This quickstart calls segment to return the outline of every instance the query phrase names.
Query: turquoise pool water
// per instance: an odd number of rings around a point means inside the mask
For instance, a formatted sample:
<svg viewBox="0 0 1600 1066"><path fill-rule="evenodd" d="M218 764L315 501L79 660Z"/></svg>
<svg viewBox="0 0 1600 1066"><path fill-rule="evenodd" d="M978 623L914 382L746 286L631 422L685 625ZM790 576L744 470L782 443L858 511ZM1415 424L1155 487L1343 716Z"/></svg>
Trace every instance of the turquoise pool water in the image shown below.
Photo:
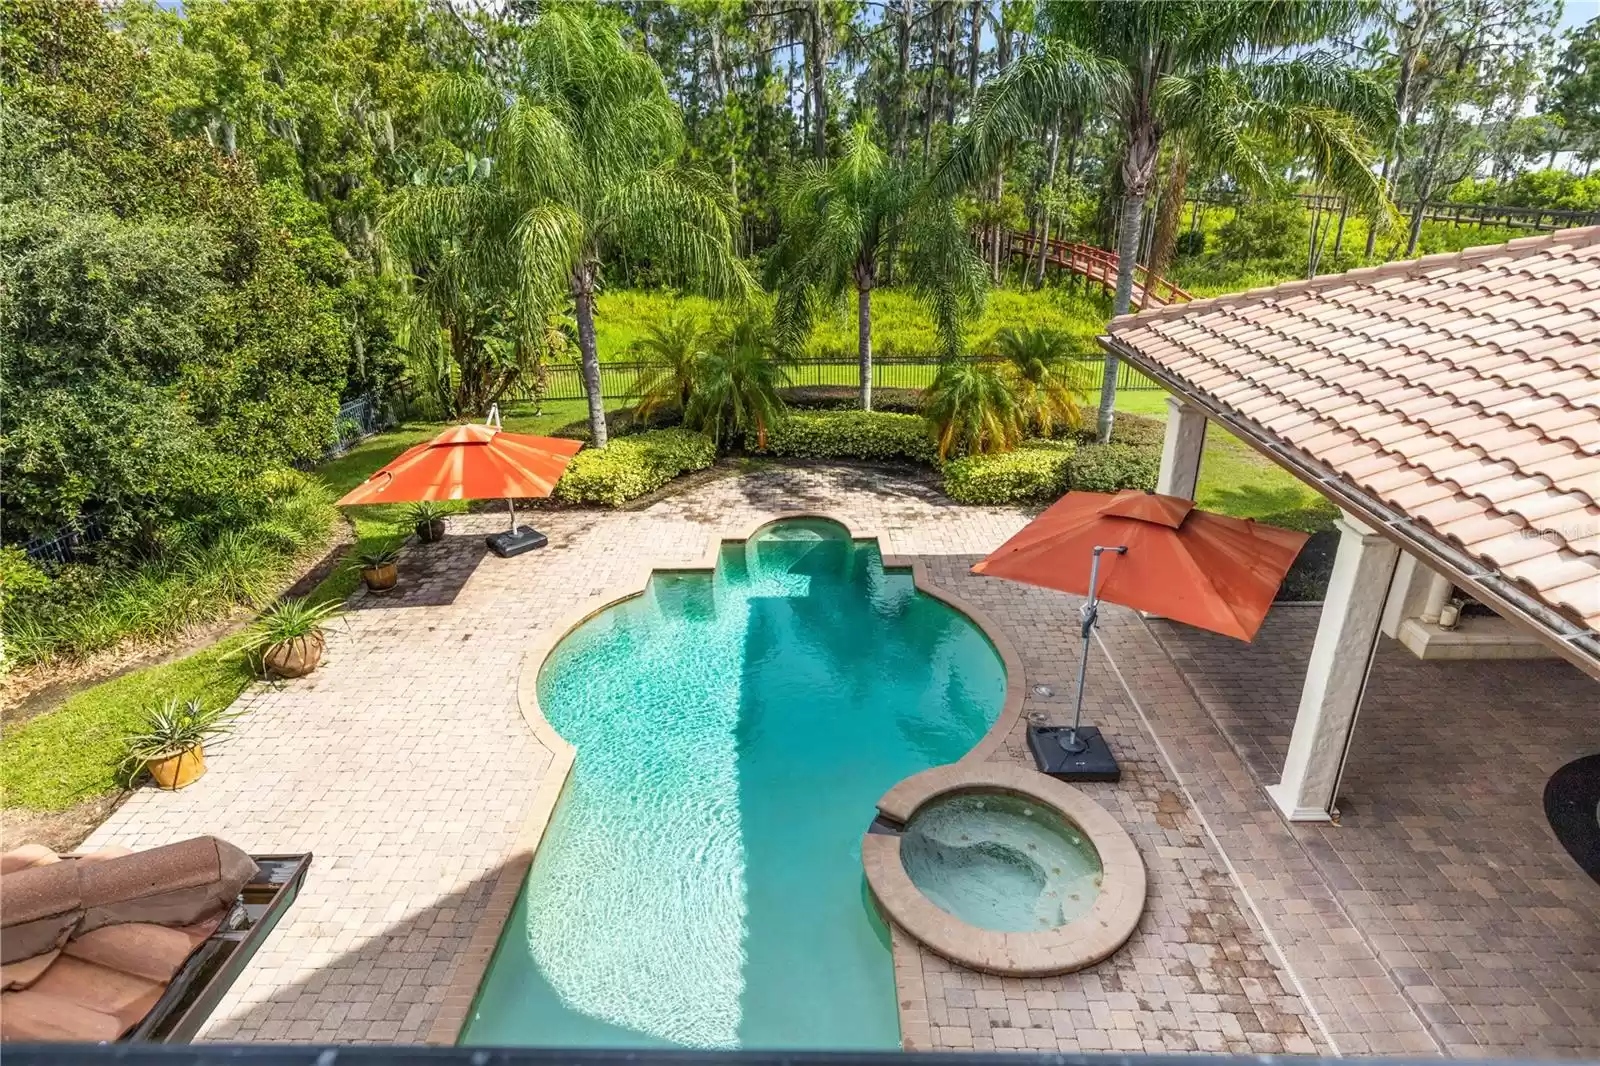
<svg viewBox="0 0 1600 1066"><path fill-rule="evenodd" d="M899 1030L888 936L867 894L858 845L881 794L907 775L963 756L986 732L1003 702L1005 670L992 645L966 616L915 590L909 573L884 571L876 542L854 541L835 523L805 518L767 526L748 542L725 544L715 574L657 572L645 594L600 613L562 641L539 674L539 700L549 722L579 750L573 773L480 989L462 1043L481 1045L897 1048Z"/></svg>

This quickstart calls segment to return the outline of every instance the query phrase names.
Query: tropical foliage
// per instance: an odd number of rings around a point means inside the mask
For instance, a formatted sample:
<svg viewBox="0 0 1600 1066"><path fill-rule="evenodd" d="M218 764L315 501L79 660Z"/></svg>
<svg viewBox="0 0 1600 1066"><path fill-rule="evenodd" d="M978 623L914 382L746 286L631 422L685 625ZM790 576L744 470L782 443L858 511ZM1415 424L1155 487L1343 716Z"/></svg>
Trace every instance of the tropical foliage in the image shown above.
<svg viewBox="0 0 1600 1066"><path fill-rule="evenodd" d="M1083 421L1079 396L1069 377L1067 361L1073 350L1069 337L1055 331L1031 327L1017 328L1006 327L997 333L994 344L996 355L1005 362L1024 425L1039 437L1051 437L1062 431L1079 429Z"/></svg>
<svg viewBox="0 0 1600 1066"><path fill-rule="evenodd" d="M945 365L926 394L924 414L934 427L939 458L943 459L953 454L988 454L1010 450L1021 441L1025 427L1023 407L1005 374L997 363L986 361L958 361Z"/></svg>
<svg viewBox="0 0 1600 1066"><path fill-rule="evenodd" d="M684 416L686 426L706 432L718 446L741 434L757 449L765 448L770 428L783 416L784 406L778 391L787 382L772 330L764 316L752 311L736 319L694 363L691 389Z"/></svg>

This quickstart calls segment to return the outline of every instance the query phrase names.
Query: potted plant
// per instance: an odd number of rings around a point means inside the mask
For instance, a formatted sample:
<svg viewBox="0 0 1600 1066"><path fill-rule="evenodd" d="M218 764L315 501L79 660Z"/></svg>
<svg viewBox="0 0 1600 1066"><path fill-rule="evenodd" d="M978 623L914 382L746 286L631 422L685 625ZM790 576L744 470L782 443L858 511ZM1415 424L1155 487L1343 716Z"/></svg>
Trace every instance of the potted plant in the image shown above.
<svg viewBox="0 0 1600 1066"><path fill-rule="evenodd" d="M445 516L447 512L440 504L429 501L415 503L407 514L413 525L420 543L435 543L443 537L446 529Z"/></svg>
<svg viewBox="0 0 1600 1066"><path fill-rule="evenodd" d="M164 789L181 789L202 776L206 770L204 743L231 732L233 721L240 713L219 709L207 709L197 700L182 701L172 698L147 712L141 731L126 738L127 754L123 767L136 775L138 771L147 769L158 786Z"/></svg>
<svg viewBox="0 0 1600 1066"><path fill-rule="evenodd" d="M384 593L393 589L397 582L397 564L399 557L398 546L391 545L356 554L356 563L362 579L368 590L374 593Z"/></svg>
<svg viewBox="0 0 1600 1066"><path fill-rule="evenodd" d="M311 603L307 598L291 598L282 601L264 614L246 635L241 650L259 655L264 672L270 677L297 678L310 674L319 663L324 649L323 625L337 615L340 606L335 602Z"/></svg>

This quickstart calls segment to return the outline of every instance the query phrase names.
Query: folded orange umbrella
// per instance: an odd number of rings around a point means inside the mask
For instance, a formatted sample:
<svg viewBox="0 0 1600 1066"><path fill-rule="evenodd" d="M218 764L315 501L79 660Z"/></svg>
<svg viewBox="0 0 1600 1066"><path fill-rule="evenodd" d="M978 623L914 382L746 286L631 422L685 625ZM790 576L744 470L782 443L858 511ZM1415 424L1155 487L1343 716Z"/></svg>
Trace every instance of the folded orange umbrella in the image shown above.
<svg viewBox="0 0 1600 1066"><path fill-rule="evenodd" d="M1094 547L1127 547L1127 552L1102 558L1094 596L1246 641L1253 639L1273 601L1282 580L1307 539L1306 534L1195 509L1192 500L1130 490L1115 495L1071 491L975 567L973 572L1089 596Z"/></svg>
<svg viewBox="0 0 1600 1066"><path fill-rule="evenodd" d="M1284 577L1308 535L1195 509L1190 499L1129 490L1114 495L1071 491L973 568L973 572L1088 596L1081 610L1081 641L1075 714L1071 728L1029 727L1029 744L1042 771L1067 780L1116 780L1121 773L1099 729L1081 726L1086 667L1100 598L1247 641L1256 634ZM1056 739L1054 746L1042 743L1046 734Z"/></svg>

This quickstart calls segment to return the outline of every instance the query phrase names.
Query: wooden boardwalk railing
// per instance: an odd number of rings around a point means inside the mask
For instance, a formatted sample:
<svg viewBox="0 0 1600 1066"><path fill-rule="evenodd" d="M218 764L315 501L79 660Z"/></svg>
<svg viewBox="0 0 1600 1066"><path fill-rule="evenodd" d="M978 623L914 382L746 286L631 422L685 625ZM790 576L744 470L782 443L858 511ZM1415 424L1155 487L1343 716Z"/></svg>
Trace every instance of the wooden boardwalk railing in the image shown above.
<svg viewBox="0 0 1600 1066"><path fill-rule="evenodd" d="M1045 264L1099 284L1113 294L1116 288L1119 256L1114 252L1088 245L1050 238L1045 246ZM1190 294L1166 278L1151 275L1143 265L1135 264L1132 306L1138 309L1159 307L1192 299ZM1040 251L1039 238L1022 231L1012 231L1007 238L1007 255L1012 258L1020 258L1026 263L1037 263Z"/></svg>

